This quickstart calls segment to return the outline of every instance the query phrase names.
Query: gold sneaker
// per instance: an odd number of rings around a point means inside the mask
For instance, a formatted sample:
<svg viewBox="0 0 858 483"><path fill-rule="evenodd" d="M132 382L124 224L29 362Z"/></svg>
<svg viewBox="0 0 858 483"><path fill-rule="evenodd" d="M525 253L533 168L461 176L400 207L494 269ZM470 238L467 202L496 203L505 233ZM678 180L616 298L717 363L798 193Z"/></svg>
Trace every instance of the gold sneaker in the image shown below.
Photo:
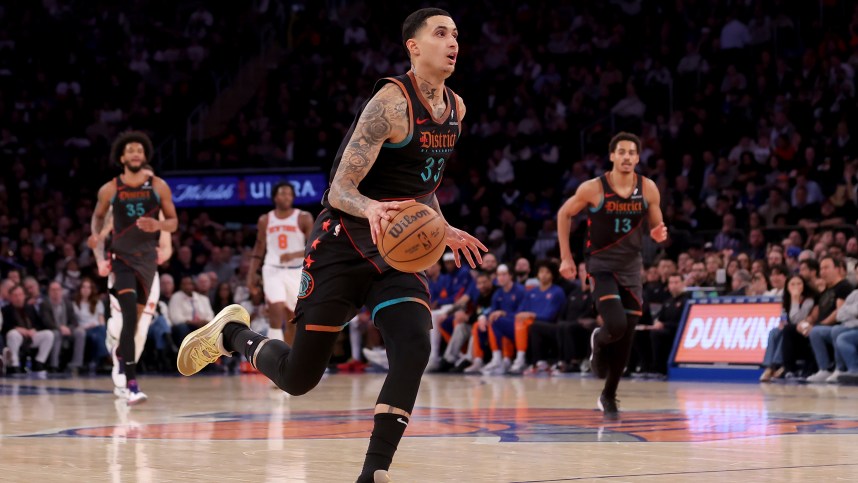
<svg viewBox="0 0 858 483"><path fill-rule="evenodd" d="M224 349L222 331L226 324L231 322L244 324L250 327L250 317L248 313L241 305L233 304L223 309L206 325L192 332L183 340L179 349L177 361L177 368L182 375L190 376L198 372L208 365L215 362L219 357L232 355Z"/></svg>
<svg viewBox="0 0 858 483"><path fill-rule="evenodd" d="M381 470L376 470L374 473L374 483L393 483L387 471Z"/></svg>

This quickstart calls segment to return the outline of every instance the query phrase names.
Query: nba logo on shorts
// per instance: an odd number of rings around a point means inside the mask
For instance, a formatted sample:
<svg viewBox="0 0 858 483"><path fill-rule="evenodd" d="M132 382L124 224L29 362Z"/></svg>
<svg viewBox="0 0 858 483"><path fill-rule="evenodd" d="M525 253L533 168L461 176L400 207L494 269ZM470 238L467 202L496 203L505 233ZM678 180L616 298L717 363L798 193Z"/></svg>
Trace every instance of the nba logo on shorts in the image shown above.
<svg viewBox="0 0 858 483"><path fill-rule="evenodd" d="M313 278L311 274L305 270L302 270L301 279L298 296L299 299L303 299L310 295L314 288L314 282Z"/></svg>

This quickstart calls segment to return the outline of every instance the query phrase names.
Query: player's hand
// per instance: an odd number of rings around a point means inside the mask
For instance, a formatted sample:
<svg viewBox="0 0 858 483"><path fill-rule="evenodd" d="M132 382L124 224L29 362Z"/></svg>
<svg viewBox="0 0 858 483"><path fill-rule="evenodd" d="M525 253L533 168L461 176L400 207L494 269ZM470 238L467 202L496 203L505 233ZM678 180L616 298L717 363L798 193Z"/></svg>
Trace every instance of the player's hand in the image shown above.
<svg viewBox="0 0 858 483"><path fill-rule="evenodd" d="M140 230L148 233L152 233L160 230L160 222L154 218L148 217L141 217L136 220L136 225Z"/></svg>
<svg viewBox="0 0 858 483"><path fill-rule="evenodd" d="M505 311L500 310L496 310L496 311L491 312L488 317L488 321L491 323L495 322L498 318L504 315L506 315Z"/></svg>
<svg viewBox="0 0 858 483"><path fill-rule="evenodd" d="M560 275L569 280L575 279L577 275L577 266L572 258L561 260L561 264L559 269Z"/></svg>
<svg viewBox="0 0 858 483"><path fill-rule="evenodd" d="M476 268L476 265L482 265L482 257L480 251L488 252L488 250L478 239L464 231L455 228L447 224L446 228L445 239L446 245L450 247L453 254L456 267L461 267L460 250L468 262L471 268Z"/></svg>
<svg viewBox="0 0 858 483"><path fill-rule="evenodd" d="M162 249L159 247L160 248L156 248L157 258L157 263L159 266L165 263L169 260L171 253L167 250Z"/></svg>
<svg viewBox="0 0 858 483"><path fill-rule="evenodd" d="M88 237L87 242L88 247L94 250L103 240L103 238L97 234L93 234Z"/></svg>
<svg viewBox="0 0 858 483"><path fill-rule="evenodd" d="M110 273L111 269L111 265L110 261L106 260L97 260L97 272L100 277L107 277Z"/></svg>
<svg viewBox="0 0 858 483"><path fill-rule="evenodd" d="M286 263L297 258L303 257L303 253L299 253L295 252L297 253L285 253L280 256L280 263Z"/></svg>
<svg viewBox="0 0 858 483"><path fill-rule="evenodd" d="M653 240L659 243L664 242L667 238L668 232L667 228L663 222L651 229L650 234Z"/></svg>
<svg viewBox="0 0 858 483"><path fill-rule="evenodd" d="M252 295L256 295L259 289L258 282L258 276L255 274L249 274L247 281L247 286L251 294Z"/></svg>
<svg viewBox="0 0 858 483"><path fill-rule="evenodd" d="M373 244L377 244L379 238L383 232L381 220L390 221L395 216L395 212L399 211L408 204L416 201L413 200L408 200L404 201L386 202L371 201L364 210L364 215L368 220L371 232L371 237Z"/></svg>

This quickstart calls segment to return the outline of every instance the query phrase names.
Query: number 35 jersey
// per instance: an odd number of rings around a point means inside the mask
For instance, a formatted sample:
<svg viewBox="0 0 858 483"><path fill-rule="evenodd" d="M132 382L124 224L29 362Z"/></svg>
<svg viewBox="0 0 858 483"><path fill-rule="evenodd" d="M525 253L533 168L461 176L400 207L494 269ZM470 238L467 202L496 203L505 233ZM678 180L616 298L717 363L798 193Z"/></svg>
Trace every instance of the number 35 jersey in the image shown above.
<svg viewBox="0 0 858 483"><path fill-rule="evenodd" d="M124 259L129 263L136 261L154 263L157 258L156 250L158 245L160 232L147 233L139 229L136 224L137 220L142 217L148 217L157 219L160 208L160 198L154 189L152 177L138 187L126 185L118 175L115 179L116 187L116 193L112 201L114 224L111 245L111 251Z"/></svg>
<svg viewBox="0 0 858 483"><path fill-rule="evenodd" d="M407 101L410 128L407 137L399 143L384 143L375 162L358 187L360 193L374 200L399 200L417 198L434 193L442 181L444 170L460 134L460 107L453 91L445 87L444 91L435 95L445 95L446 109L440 118L434 117L426 100L418 92L417 82L412 72L403 75L381 79L374 85L373 96L385 85L391 83L401 89ZM335 158L330 177L332 181L366 104L364 104L343 141ZM326 194L322 203L329 207ZM379 129L387 128L379 124ZM370 130L375 126L369 125Z"/></svg>
<svg viewBox="0 0 858 483"><path fill-rule="evenodd" d="M642 245L642 223L648 207L643 194L643 177L636 175L635 187L628 199L620 197L612 187L605 174L599 177L602 186L602 200L598 206L589 208L587 225L588 231L586 246L589 273L606 272L635 272L640 273L642 261L641 251Z"/></svg>

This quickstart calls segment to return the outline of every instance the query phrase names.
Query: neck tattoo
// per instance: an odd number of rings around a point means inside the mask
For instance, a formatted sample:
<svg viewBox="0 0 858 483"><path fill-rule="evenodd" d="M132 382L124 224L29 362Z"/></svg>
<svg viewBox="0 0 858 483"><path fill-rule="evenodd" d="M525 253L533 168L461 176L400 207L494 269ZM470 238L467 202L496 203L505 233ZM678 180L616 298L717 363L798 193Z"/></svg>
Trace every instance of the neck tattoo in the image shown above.
<svg viewBox="0 0 858 483"><path fill-rule="evenodd" d="M412 66L412 71L416 77L420 79L423 83L420 87L422 92L426 98L430 101L434 101L436 98L440 100L437 102L432 102L433 106L441 102L442 98L436 94L438 89L432 86L430 82L421 76L417 73L415 68Z"/></svg>

